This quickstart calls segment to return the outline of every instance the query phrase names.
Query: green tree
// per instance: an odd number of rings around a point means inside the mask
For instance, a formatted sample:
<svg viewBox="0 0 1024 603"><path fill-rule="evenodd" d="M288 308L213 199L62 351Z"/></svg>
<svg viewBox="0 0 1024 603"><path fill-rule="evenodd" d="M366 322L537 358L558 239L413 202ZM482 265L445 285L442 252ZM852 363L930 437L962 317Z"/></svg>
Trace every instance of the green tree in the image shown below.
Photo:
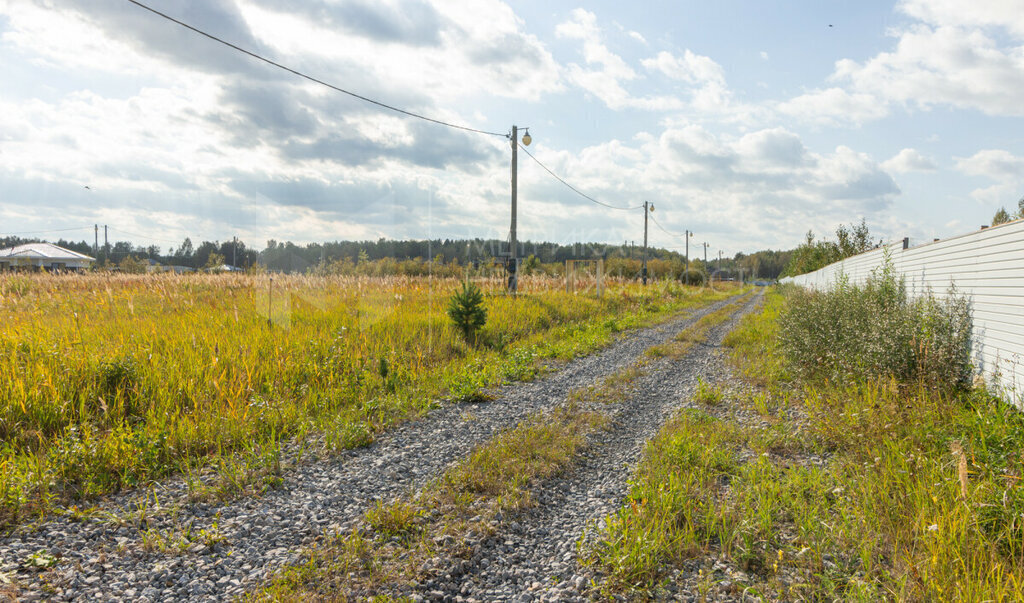
<svg viewBox="0 0 1024 603"><path fill-rule="evenodd" d="M1010 215L1004 207L1000 207L995 214L992 220L992 226L994 226L1008 222L1012 219Z"/></svg>
<svg viewBox="0 0 1024 603"><path fill-rule="evenodd" d="M453 323L461 332L467 341L475 341L476 332L485 325L487 316L483 295L479 288L473 283L465 282L461 290L453 294L448 303L447 313Z"/></svg>
<svg viewBox="0 0 1024 603"><path fill-rule="evenodd" d="M225 257L216 252L211 252L204 267L205 270L212 272L220 272L225 262Z"/></svg>
<svg viewBox="0 0 1024 603"><path fill-rule="evenodd" d="M864 219L859 225L847 227L841 224L836 231L837 242L825 240L816 241L812 231L807 232L805 242L793 251L783 276L794 276L814 271L837 261L868 251L875 246Z"/></svg>
<svg viewBox="0 0 1024 603"><path fill-rule="evenodd" d="M119 262L118 267L121 272L127 273L140 274L146 272L147 263L143 260L138 259L133 256L127 256Z"/></svg>

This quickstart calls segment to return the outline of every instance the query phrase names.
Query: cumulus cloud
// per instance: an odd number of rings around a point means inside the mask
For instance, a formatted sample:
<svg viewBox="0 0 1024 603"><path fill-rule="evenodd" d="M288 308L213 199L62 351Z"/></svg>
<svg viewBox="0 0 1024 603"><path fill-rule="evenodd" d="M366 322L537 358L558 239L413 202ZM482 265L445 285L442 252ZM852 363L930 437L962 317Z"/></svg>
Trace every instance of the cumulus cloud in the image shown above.
<svg viewBox="0 0 1024 603"><path fill-rule="evenodd" d="M840 87L833 87L822 90L811 91L779 104L776 109L782 114L822 125L835 126L859 124L869 120L881 118L888 114L888 107L873 95L862 93L852 93Z"/></svg>
<svg viewBox="0 0 1024 603"><path fill-rule="evenodd" d="M915 171L935 171L937 167L933 160L924 156L915 149L905 148L894 156L881 164L883 169L889 172L899 173L903 173Z"/></svg>
<svg viewBox="0 0 1024 603"><path fill-rule="evenodd" d="M829 153L813 153L796 134L781 128L769 128L735 136L718 133L693 123L672 125L657 134L639 135L633 142L613 141L587 148L580 154L559 153L543 148L536 149L540 158L583 190L607 202L623 206L635 205L638 200L651 199L658 205L659 221L669 230L678 232L687 229L713 239L727 233L769 245L781 244L809 227L825 232L854 215L872 215L891 206L900 189L886 171L867 155L842 146ZM616 226L610 238L623 231L618 222L608 222L608 210L594 209L536 171L528 175L523 189L542 199L553 199L581 210L603 213L605 222ZM653 235L656 245L673 245L677 243L663 233ZM606 165L616 165L616 170L607 170Z"/></svg>
<svg viewBox="0 0 1024 603"><path fill-rule="evenodd" d="M982 176L1001 181L1012 181L1024 178L1024 157L1018 157L1005 150L999 149L989 149L979 151L969 158L956 158L956 168L966 174L974 176Z"/></svg>
<svg viewBox="0 0 1024 603"><path fill-rule="evenodd" d="M681 108L684 104L678 99L671 96L633 97L622 84L637 79L639 75L620 56L612 52L603 42L601 29L597 25L596 14L579 8L572 11L570 18L556 27L556 35L562 38L581 41L585 67L575 63L568 65L568 79L596 97L613 110L632 108L662 111Z"/></svg>
<svg viewBox="0 0 1024 603"><path fill-rule="evenodd" d="M834 86L810 91L779 105L781 113L830 125L856 125L888 115L894 105L925 110L938 105L975 110L989 115L1024 116L1024 105L1020 101L1018 92L1024 85L1024 1L981 0L967 5L961 0L903 0L897 9L915 20L909 25L893 29L888 33L896 40L893 48L862 61L843 59L837 61L829 82Z"/></svg>

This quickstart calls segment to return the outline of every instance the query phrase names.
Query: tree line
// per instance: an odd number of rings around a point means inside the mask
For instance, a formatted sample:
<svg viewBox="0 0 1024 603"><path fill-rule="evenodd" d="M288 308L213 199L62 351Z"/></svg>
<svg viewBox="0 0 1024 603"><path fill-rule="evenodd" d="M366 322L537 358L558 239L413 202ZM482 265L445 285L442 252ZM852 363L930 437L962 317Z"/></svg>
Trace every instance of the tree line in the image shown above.
<svg viewBox="0 0 1024 603"><path fill-rule="evenodd" d="M130 272L142 272L150 261L169 266L183 266L194 270L215 269L226 263L244 270L254 269L288 273L415 274L437 273L440 266L454 267L471 265L478 269L490 268L503 271L502 263L508 256L508 242L496 239L366 240L300 244L269 240L261 251L240 240L204 241L196 245L187 236L180 245L170 247L165 254L158 245L138 246L129 241L118 241L95 248L87 241L58 240L53 244L97 258L96 268L116 268ZM519 254L524 271L531 272L559 273L566 260L605 259L606 274L639 275L643 254L641 246L586 243L566 244L524 241L519 244ZM707 265L693 253L688 264L691 268L708 276L720 269L732 275L740 273L762 279L777 279L789 261L789 251L765 250L750 254L738 253L732 258L709 259ZM648 268L652 278L677 277L686 267L686 256L678 251L652 247L648 249ZM12 236L0 238L0 249L42 240Z"/></svg>

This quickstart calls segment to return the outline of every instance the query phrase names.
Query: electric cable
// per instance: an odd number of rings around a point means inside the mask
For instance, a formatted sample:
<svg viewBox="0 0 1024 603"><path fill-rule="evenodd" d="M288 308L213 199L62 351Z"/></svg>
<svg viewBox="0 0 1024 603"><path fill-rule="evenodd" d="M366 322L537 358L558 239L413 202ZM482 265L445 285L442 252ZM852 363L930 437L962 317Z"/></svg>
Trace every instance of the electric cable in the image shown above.
<svg viewBox="0 0 1024 603"><path fill-rule="evenodd" d="M643 205L632 207L622 207L610 205L602 202L582 192L559 176L535 157L523 146L519 144L519 148L525 152L528 156L549 174L564 185L582 197L594 203L611 209L620 210L630 210L641 209Z"/></svg>
<svg viewBox="0 0 1024 603"><path fill-rule="evenodd" d="M177 243L180 241L171 240L143 235L136 233L130 232L117 228L111 227L107 227L112 231L131 236L148 240L164 242L171 243Z"/></svg>
<svg viewBox="0 0 1024 603"><path fill-rule="evenodd" d="M680 238L684 238L687 236L684 234L672 233L666 229L659 223L657 221L652 214L650 217L651 221L661 230L667 234L673 237Z"/></svg>
<svg viewBox="0 0 1024 603"><path fill-rule="evenodd" d="M43 234L57 232L64 232L82 230L91 230L93 226L85 226L72 228L50 230L28 231L1 233L0 236L9 236L25 234Z"/></svg>
<svg viewBox="0 0 1024 603"><path fill-rule="evenodd" d="M402 109L361 95L339 87L281 64L215 36L148 6L136 0L127 0L139 7L205 37L222 44L258 60L320 85L364 101L405 115L448 127L486 135L508 138L510 134L492 132L447 122Z"/></svg>

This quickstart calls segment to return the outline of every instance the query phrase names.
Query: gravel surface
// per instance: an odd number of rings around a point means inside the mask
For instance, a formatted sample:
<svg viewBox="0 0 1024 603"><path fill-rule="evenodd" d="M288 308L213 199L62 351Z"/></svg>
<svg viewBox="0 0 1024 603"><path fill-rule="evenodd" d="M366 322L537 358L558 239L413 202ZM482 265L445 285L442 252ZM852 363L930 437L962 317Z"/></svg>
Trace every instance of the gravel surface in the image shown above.
<svg viewBox="0 0 1024 603"><path fill-rule="evenodd" d="M595 443L568 475L544 482L533 494L539 504L527 512L505 522L496 535L476 543L467 543L476 551L469 563L453 558L451 566L434 566L436 578L423 582L412 595L414 600L473 601L582 601L597 595L592 585L600 577L576 562L577 546L586 527L591 534L604 527L604 518L621 507L628 492L628 481L634 474L646 442L658 433L665 421L691 397L699 379L717 384L732 379L720 342L742 315L752 310L762 299L759 293L753 296L727 321L709 330L706 342L697 346L682 360L659 359L650 361L645 367L645 374L634 385L629 399L615 406L612 430L598 432ZM696 593L681 588L673 595L680 600L696 600Z"/></svg>
<svg viewBox="0 0 1024 603"><path fill-rule="evenodd" d="M67 516L24 528L0 540L0 592L24 600L65 600L90 599L151 601L175 599L218 600L235 598L282 566L299 561L302 551L318 536L348 529L374 501L415 491L484 440L538 411L548 410L565 400L570 391L594 384L642 356L644 349L665 341L701 317L733 300L726 300L693 312L686 318L627 334L602 352L570 362L559 371L535 382L512 384L496 389L494 401L470 405L447 405L381 436L373 445L323 461L306 462L285 473L282 487L259 497L247 497L225 504L188 504L188 486L180 479L167 480L147 493L136 492L109 498L100 506L107 511L78 520ZM641 446L711 363L701 349L685 361L690 368L642 382L643 403L624 405L619 427L608 434L606 444L594 449L578 476L554 484L537 513L555 512L560 504L575 510L528 524L507 556L494 551L495 569L479 576L482 580L501 575L492 592L528 594L533 585L519 576L549 576L553 574L502 574L522 564L523 568L540 567L570 575L572 544L585 520L611 511L624 494L629 465L636 462ZM719 341L724 328L712 330L713 341Z"/></svg>

